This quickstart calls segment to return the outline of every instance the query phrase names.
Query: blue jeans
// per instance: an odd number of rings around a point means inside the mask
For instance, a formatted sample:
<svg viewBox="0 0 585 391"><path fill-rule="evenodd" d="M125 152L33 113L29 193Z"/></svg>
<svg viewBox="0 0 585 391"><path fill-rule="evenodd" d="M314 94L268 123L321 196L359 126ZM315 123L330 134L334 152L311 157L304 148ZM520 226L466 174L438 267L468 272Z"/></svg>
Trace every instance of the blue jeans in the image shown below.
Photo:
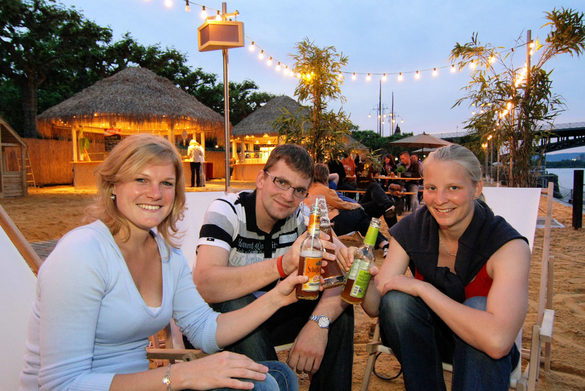
<svg viewBox="0 0 585 391"><path fill-rule="evenodd" d="M238 342L224 349L243 354L258 362L269 360L278 360L274 347L283 344L293 342L301 329L307 322L319 300L301 300L282 308L253 332ZM353 306L349 306L330 326L327 344L322 362L318 371L312 376L309 391L315 391L320 390L351 391L352 378L354 321ZM221 312L228 312L241 308L255 300L254 295L248 295L241 298L212 305L215 310Z"/></svg>
<svg viewBox="0 0 585 391"><path fill-rule="evenodd" d="M515 345L505 357L496 360L469 345L455 335L445 324L421 299L399 291L390 291L382 299L380 306L380 328L383 343L391 348L402 365L406 390L446 390L443 376L442 361L453 363L452 391L472 390L477 391L487 391L508 390L510 374L516 365L520 356ZM473 297L466 300L464 304L473 308L485 310L487 297Z"/></svg>
<svg viewBox="0 0 585 391"><path fill-rule="evenodd" d="M250 381L254 383L254 390L265 391L298 391L298 380L295 374L286 364L279 361L264 361L260 363L268 367L269 371L264 381L259 381L247 379L240 379L246 381ZM215 389L216 391L233 390L230 388Z"/></svg>

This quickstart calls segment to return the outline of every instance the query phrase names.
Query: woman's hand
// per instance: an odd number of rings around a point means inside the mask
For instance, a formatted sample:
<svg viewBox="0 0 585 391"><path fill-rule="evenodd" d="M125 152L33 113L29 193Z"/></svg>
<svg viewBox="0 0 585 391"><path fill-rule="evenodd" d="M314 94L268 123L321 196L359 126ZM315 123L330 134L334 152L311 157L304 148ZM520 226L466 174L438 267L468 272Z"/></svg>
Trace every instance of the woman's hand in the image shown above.
<svg viewBox="0 0 585 391"><path fill-rule="evenodd" d="M337 256L337 262L344 272L348 272L353 262L354 258L354 254L357 248L355 247L344 247L338 249Z"/></svg>
<svg viewBox="0 0 585 391"><path fill-rule="evenodd" d="M265 380L268 368L243 355L231 352L224 351L224 352L213 354L197 360L175 364L171 367L171 380L177 379L179 380L186 379L186 382L178 382L181 389L186 388L202 390L221 388L246 389L254 389L254 383L240 379L247 379L261 381Z"/></svg>
<svg viewBox="0 0 585 391"><path fill-rule="evenodd" d="M297 301L296 294L296 286L304 283L308 281L308 277L303 275L299 276L297 270L290 275L286 279L279 281L275 288L273 288L271 292L274 291L275 295L279 301L279 306L285 306L293 303Z"/></svg>
<svg viewBox="0 0 585 391"><path fill-rule="evenodd" d="M425 282L412 277L401 274L392 276L383 284L381 292L382 296L386 293L391 290L397 290L408 294L415 297L419 296L419 290Z"/></svg>

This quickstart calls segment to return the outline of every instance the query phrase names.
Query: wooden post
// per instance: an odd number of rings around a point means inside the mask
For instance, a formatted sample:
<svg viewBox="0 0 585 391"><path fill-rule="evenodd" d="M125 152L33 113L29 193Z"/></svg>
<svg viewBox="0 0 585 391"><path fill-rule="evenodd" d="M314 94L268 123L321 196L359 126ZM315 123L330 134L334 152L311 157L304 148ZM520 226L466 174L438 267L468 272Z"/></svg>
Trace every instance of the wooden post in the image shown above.
<svg viewBox="0 0 585 391"><path fill-rule="evenodd" d="M584 170L574 170L573 193L573 205L572 224L574 229L578 229L582 228L583 201L583 184Z"/></svg>

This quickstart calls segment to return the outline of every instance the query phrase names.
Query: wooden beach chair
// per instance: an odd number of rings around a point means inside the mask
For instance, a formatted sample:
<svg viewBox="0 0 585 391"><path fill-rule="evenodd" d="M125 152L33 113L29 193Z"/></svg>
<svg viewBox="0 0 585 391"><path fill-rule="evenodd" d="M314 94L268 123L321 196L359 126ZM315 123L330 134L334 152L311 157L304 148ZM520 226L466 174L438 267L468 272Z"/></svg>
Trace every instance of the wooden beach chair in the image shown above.
<svg viewBox="0 0 585 391"><path fill-rule="evenodd" d="M40 259L2 207L0 205L0 257L2 268L2 283L0 283L0 311L3 315L0 324L0 333L4 341L4 350L10 353L0 356L0 377L3 390L14 390L18 389L19 374L24 364L25 343L28 320L30 316L35 293L36 279L35 275L41 263Z"/></svg>
<svg viewBox="0 0 585 391"><path fill-rule="evenodd" d="M510 382L510 387L523 391L527 390L534 391L541 359L545 361L545 370L550 369L550 357L551 353L550 344L552 337L554 314L552 307L552 264L549 257L552 210L553 184L549 183L548 189L528 188L485 187L483 193L487 204L491 207L495 214L503 217L517 230L528 239L530 248L532 252L541 193L547 195L546 214L538 306L538 314L536 323L532 327L531 343L529 348L522 349L522 329L516 339L517 346L528 363L524 371L522 371L522 359L511 375ZM366 350L369 355L362 384L361 391L367 391L371 374L375 373L375 363L378 356L383 353L393 354L392 350L381 343L379 324L376 325L372 341L366 345ZM443 369L452 371L452 365L443 363ZM541 346L544 342L544 357L541 357Z"/></svg>

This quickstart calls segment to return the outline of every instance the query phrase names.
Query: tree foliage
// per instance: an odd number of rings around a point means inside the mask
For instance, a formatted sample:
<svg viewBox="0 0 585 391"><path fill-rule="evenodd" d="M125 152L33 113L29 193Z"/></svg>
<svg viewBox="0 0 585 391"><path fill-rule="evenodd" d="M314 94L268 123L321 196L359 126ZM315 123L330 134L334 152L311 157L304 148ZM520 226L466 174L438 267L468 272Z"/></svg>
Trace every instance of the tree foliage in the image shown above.
<svg viewBox="0 0 585 391"><path fill-rule="evenodd" d="M536 60L531 66L516 67L513 63L513 50L502 56L499 52L500 48L479 43L477 34L473 34L470 42L463 44L457 43L451 53L451 60L461 68L468 66L474 68L471 81L464 88L466 95L457 101L454 106L460 105L467 100L476 112L466 123L466 128L477 131L479 143L491 142L496 150L506 151L502 158L507 159L509 184L513 186L531 186L534 178L532 174L535 165L539 166L544 151L537 148L541 141L546 141L547 134L542 130L550 126L563 109L563 99L552 92L552 71L546 71L544 67L548 60L560 54L580 55L585 46L585 31L582 13L564 9L556 10L546 13L546 18L550 21L543 26L551 29L543 45L533 41L521 44L537 54L531 55L531 61ZM541 158L534 160L533 156L539 152Z"/></svg>
<svg viewBox="0 0 585 391"><path fill-rule="evenodd" d="M347 115L341 109L337 112L327 110L328 101L337 99L346 100L341 94L342 72L343 67L347 64L348 58L337 52L333 46L322 48L317 47L313 42L306 39L297 44L297 53L293 57L295 61L294 69L296 73L300 74L299 82L295 90L295 94L301 102L308 100L311 104L311 117L302 120L287 112L275 122L281 134L285 135L287 142L295 142L305 146L314 159L319 162L323 160L334 151L346 150L347 146L343 146L349 132L354 126Z"/></svg>

